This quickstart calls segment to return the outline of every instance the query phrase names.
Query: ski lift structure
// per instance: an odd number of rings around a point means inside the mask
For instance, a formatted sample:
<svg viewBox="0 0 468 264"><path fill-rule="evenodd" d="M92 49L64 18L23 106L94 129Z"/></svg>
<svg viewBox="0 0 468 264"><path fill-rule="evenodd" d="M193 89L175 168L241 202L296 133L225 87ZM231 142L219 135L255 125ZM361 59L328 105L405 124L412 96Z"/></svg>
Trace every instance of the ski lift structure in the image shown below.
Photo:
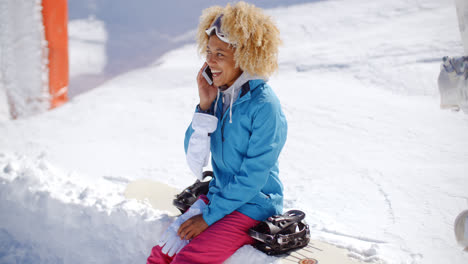
<svg viewBox="0 0 468 264"><path fill-rule="evenodd" d="M47 111L66 103L69 81L68 30L67 32L68 19L67 0L45 0L31 1L1 0L0 9L0 63L0 120L6 120L22 118Z"/></svg>
<svg viewBox="0 0 468 264"><path fill-rule="evenodd" d="M45 38L48 44L48 62L49 80L50 108L58 107L68 101L68 96L67 98L69 79L68 32L67 28L68 22L68 13L67 0L42 0L42 10Z"/></svg>
<svg viewBox="0 0 468 264"><path fill-rule="evenodd" d="M465 56L451 57L447 56L443 58L440 73L438 79L438 86L440 94L440 107L443 109L450 109L454 111L459 111L460 109L466 114L468 114L468 2L465 0L455 0L456 9L461 37L464 47Z"/></svg>

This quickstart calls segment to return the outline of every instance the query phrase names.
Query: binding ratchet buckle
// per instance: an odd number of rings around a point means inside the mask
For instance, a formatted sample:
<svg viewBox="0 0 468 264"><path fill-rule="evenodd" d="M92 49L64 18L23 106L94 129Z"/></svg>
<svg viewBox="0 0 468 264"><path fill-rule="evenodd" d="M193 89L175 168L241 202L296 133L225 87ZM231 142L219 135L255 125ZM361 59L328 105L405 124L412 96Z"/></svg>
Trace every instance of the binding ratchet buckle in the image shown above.
<svg viewBox="0 0 468 264"><path fill-rule="evenodd" d="M303 221L305 217L305 213L299 210L291 210L281 215L277 215L270 217L265 221L262 222L255 227L249 230L249 235L258 242L253 246L269 255L274 255L283 254L291 250L305 247L309 243L310 237L310 233L309 226Z"/></svg>
<svg viewBox="0 0 468 264"><path fill-rule="evenodd" d="M208 193L209 187L210 182L213 176L213 171L204 171L202 175L204 179L201 181L197 179L196 182L191 185L185 189L180 193L176 195L176 197L173 201L173 205L179 209L181 213L185 213L190 207L197 200L200 195L205 195Z"/></svg>

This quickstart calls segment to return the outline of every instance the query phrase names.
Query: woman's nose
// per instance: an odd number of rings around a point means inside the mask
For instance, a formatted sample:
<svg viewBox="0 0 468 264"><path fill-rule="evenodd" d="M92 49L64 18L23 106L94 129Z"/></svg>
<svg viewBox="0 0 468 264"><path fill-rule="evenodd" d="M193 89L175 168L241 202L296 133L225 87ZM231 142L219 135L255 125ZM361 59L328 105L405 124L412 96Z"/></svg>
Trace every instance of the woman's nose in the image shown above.
<svg viewBox="0 0 468 264"><path fill-rule="evenodd" d="M214 60L212 55L207 55L206 57L206 61L208 64L210 66L214 64Z"/></svg>

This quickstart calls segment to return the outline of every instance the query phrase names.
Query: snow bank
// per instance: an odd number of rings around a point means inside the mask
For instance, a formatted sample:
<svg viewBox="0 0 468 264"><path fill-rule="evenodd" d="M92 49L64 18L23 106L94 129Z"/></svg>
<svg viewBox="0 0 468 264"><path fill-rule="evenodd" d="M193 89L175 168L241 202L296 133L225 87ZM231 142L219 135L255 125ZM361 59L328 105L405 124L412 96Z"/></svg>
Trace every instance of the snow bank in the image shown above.
<svg viewBox="0 0 468 264"><path fill-rule="evenodd" d="M69 176L52 166L42 157L30 158L0 154L0 224L0 263L144 263L148 253L154 242L171 220L167 215L156 212L148 207L135 201L127 201L121 196L122 191L115 187L106 188L104 183L98 183L99 189L94 186L85 186L71 182Z"/></svg>
<svg viewBox="0 0 468 264"><path fill-rule="evenodd" d="M40 264L79 263L144 263L156 241L174 219L165 213L151 208L149 204L143 204L134 200L126 200L122 194L127 182L125 179L110 178L99 180L92 186L80 184L73 180L77 175L69 175L49 164L44 157L28 158L24 156L0 154L0 212L9 212L0 214L0 263L36 263ZM271 263L276 259L265 256L248 245L226 263Z"/></svg>
<svg viewBox="0 0 468 264"><path fill-rule="evenodd" d="M18 1L14 0L1 0L0 6L0 95L0 119L23 117L48 110L49 106L47 58L47 48L42 21L41 6L41 0ZM9 114L6 118L5 114L7 106ZM6 100L9 104L4 104Z"/></svg>

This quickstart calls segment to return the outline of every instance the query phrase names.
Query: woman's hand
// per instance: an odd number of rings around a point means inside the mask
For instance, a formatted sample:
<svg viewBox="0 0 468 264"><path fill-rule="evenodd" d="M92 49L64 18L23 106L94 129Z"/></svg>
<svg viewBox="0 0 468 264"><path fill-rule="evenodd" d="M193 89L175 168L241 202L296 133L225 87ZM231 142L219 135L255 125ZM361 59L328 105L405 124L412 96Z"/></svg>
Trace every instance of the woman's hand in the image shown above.
<svg viewBox="0 0 468 264"><path fill-rule="evenodd" d="M189 240L194 238L204 231L204 230L208 228L208 225L205 221L202 216L202 214L194 216L183 223L180 227L177 234L181 239Z"/></svg>
<svg viewBox="0 0 468 264"><path fill-rule="evenodd" d="M200 106L201 110L208 110L215 99L216 99L218 90L217 89L214 85L209 85L207 81L205 79L202 74L203 70L207 65L206 61L200 70L197 76L197 81L199 93L200 101Z"/></svg>

